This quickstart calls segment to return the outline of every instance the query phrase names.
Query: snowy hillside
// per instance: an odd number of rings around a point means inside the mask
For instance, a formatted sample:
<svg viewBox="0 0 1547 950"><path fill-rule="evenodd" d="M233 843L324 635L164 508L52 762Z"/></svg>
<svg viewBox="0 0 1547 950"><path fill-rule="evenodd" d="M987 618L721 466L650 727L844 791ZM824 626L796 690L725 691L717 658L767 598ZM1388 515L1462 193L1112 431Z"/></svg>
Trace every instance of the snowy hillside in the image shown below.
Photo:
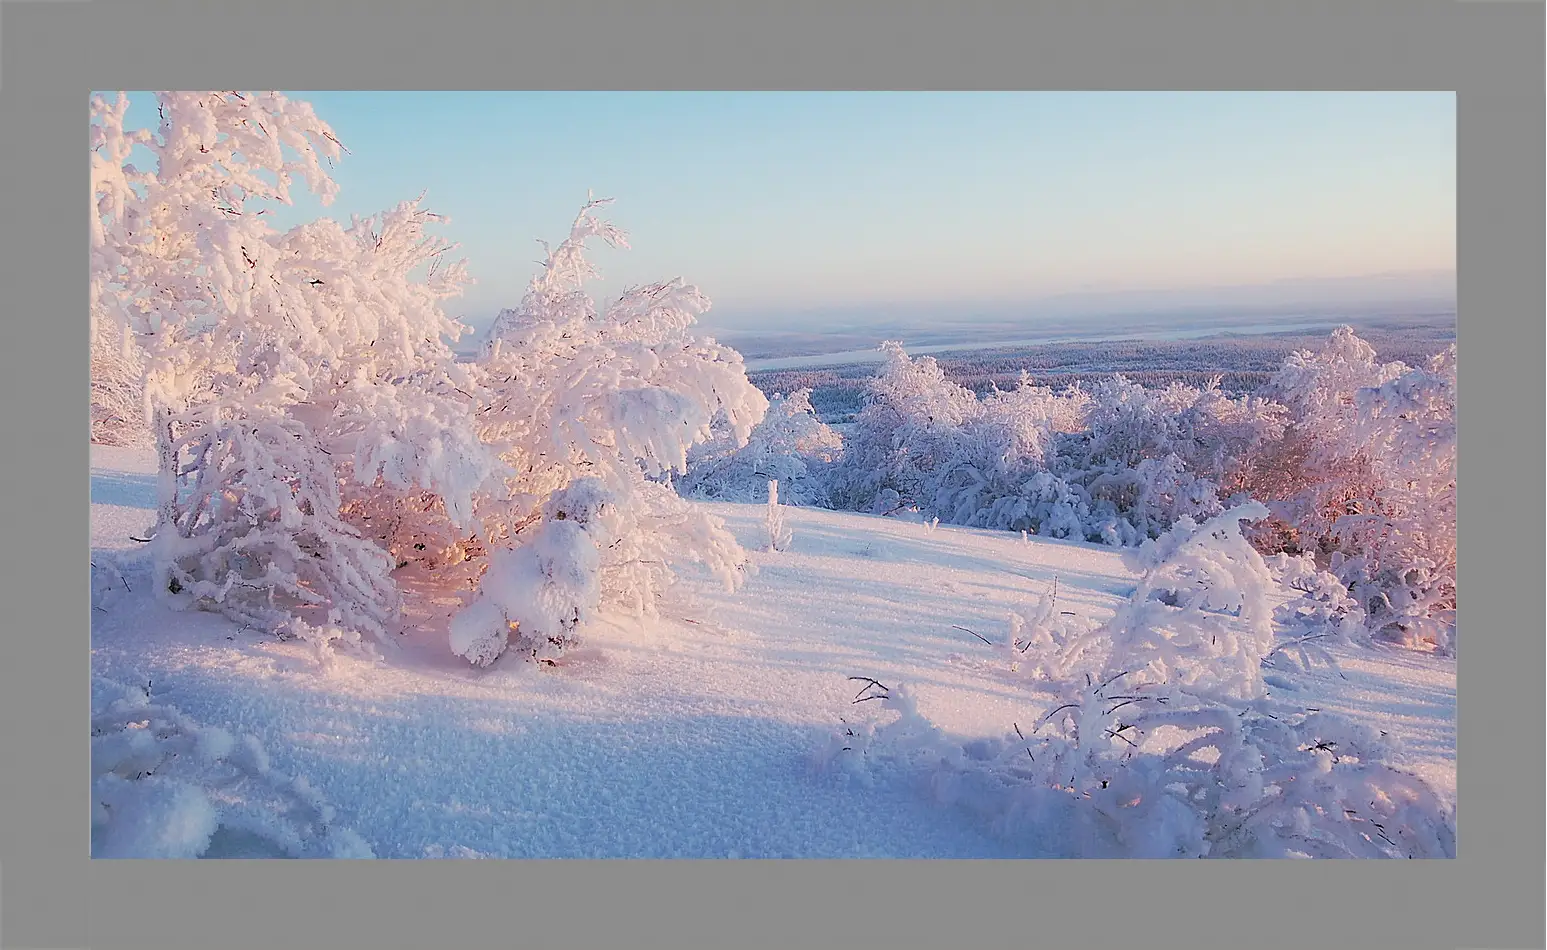
<svg viewBox="0 0 1547 950"><path fill-rule="evenodd" d="M1056 615L1074 626L1104 623L1126 602L1140 579L1111 548L827 510L786 507L790 549L769 552L762 505L708 504L752 555L756 571L732 594L705 571L688 573L651 619L607 613L590 626L581 644L542 664L510 651L487 668L473 668L447 646L451 600L411 609L385 658L374 662L278 639L208 612L177 613L153 600L142 538L155 519L155 460L148 451L92 446L93 710L149 686L148 702L179 710L206 763L238 760L228 739L251 735L268 755L258 771L195 805L161 804L161 841L124 846L170 854L358 853L361 841L378 857L1033 857L1080 855L1081 843L1055 825L1017 824L987 802L981 783L971 795L875 745L872 766L856 767L840 736L898 720L895 704L864 701L859 676L911 695L918 716L973 760L1008 734L1028 732L1063 700L1047 683L1028 674L1042 647L1015 650L1010 612L1031 618L1056 581ZM1402 763L1451 804L1455 799L1455 660L1411 650L1341 644L1329 648L1342 673L1322 663L1264 671L1269 696L1286 708L1342 713L1406 748ZM257 772L268 785L311 804L275 806L299 832L288 838L259 819L210 835L228 814L253 814ZM1279 586L1271 598L1287 602L1299 594Z"/></svg>

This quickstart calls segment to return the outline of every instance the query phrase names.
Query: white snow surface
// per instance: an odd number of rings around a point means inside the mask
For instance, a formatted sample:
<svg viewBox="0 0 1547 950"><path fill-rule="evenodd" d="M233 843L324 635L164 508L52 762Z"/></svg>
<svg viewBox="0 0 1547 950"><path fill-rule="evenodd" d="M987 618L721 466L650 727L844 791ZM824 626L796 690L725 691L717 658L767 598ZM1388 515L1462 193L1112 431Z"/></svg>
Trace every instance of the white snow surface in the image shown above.
<svg viewBox="0 0 1547 950"><path fill-rule="evenodd" d="M1137 584L1116 550L1076 543L807 508L783 508L794 539L788 551L766 551L765 505L709 504L754 556L758 571L733 595L709 574L688 576L657 618L607 615L551 667L509 654L482 670L451 653L446 622L460 603L449 596L407 617L399 648L377 662L340 655L324 667L306 643L276 641L211 613L177 613L153 600L135 557L154 514L154 460L146 450L92 446L91 539L93 564L121 563L92 612L93 680L151 685L152 697L211 727L256 736L282 773L303 776L377 856L396 858L679 857L799 858L874 857L1038 858L964 810L942 806L905 779L864 782L814 765L839 722L885 714L855 703L854 675L907 684L931 722L967 743L1036 720L1050 700L1005 667L1008 612L1028 615L1058 577L1058 608L1103 621ZM1369 721L1405 745L1410 767L1453 803L1456 789L1455 660L1395 648L1333 647L1342 670L1269 675L1270 695ZM94 689L94 707L117 699Z"/></svg>

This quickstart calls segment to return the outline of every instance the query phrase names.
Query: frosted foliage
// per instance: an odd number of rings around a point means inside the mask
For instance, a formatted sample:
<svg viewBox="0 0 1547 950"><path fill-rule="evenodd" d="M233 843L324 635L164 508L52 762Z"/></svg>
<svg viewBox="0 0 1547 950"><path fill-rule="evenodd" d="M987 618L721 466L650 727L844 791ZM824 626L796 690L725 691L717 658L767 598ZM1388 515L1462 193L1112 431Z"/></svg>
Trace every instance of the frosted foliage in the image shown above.
<svg viewBox="0 0 1547 950"><path fill-rule="evenodd" d="M259 215L266 202L291 203L290 187L297 174L327 203L337 191L323 165L341 155L337 140L306 104L291 102L279 93L157 93L160 124L154 131L124 128L128 99L121 92L115 102L93 97L91 131L91 304L104 307L134 331L152 359L153 400L171 404L187 401L213 363L229 356L230 337L242 330L229 318L251 307L251 295L266 275L259 273L274 233ZM149 151L154 168L141 170L128 160L135 146Z"/></svg>
<svg viewBox="0 0 1547 950"><path fill-rule="evenodd" d="M328 616L351 629L382 638L398 604L389 554L341 519L339 485L328 456L322 454L299 422L279 416L257 421L250 412L242 422L194 426L175 446L179 457L188 457L190 476L185 500L178 503L172 521L158 529L153 545L171 589L198 604L214 607L245 624L285 634L308 617Z"/></svg>
<svg viewBox="0 0 1547 950"><path fill-rule="evenodd" d="M1422 368L1414 369L1377 387L1361 390L1357 396L1355 430L1381 486L1378 508L1367 515L1347 515L1334 526L1334 532L1353 541L1357 556L1342 564L1341 579L1353 582L1354 597L1369 609L1377 634L1411 643L1428 640L1443 652L1455 653L1456 550L1456 361L1454 345Z"/></svg>
<svg viewBox="0 0 1547 950"><path fill-rule="evenodd" d="M867 389L866 402L828 475L828 505L883 515L916 509L923 519L1132 547L1158 537L1181 520L1207 521L1238 500L1255 499L1267 505L1270 517L1254 520L1244 535L1263 552L1310 553L1351 592L1357 611L1338 606L1341 627L1364 621L1382 638L1453 653L1455 646L1455 347L1420 368L1378 361L1374 350L1345 326L1332 333L1320 353L1294 352L1262 392L1234 397L1220 390L1217 377L1201 388L1178 384L1150 390L1119 375L1057 394L1033 385L1024 372L1017 388L977 397L949 379L932 359L911 359L896 342L883 345L887 360Z"/></svg>
<svg viewBox="0 0 1547 950"><path fill-rule="evenodd" d="M1131 468L1109 467L1086 472L1084 490L1090 502L1089 534L1106 543L1125 546L1139 544L1157 536L1181 518L1197 519L1210 517L1221 510L1215 483L1189 472L1181 459L1173 454L1160 458L1145 458Z"/></svg>
<svg viewBox="0 0 1547 950"><path fill-rule="evenodd" d="M535 651L564 644L578 625L591 617L601 601L598 580L600 554L594 536L575 521L546 522L528 543L518 548L497 550L492 557L477 599L454 617L450 632L452 651L478 665L488 665L503 652L513 631Z"/></svg>
<svg viewBox="0 0 1547 950"><path fill-rule="evenodd" d="M325 166L343 153L335 136L308 107L279 94L158 93L159 126L152 131L125 128L126 98L93 101L92 305L101 340L128 333L143 364L139 377L102 357L98 430L128 414L114 407L143 393L158 451L157 588L183 602L219 609L248 624L321 642L358 644L361 633L383 639L400 607L394 571L415 564L451 582L476 578L488 553L526 542L547 501L578 478L598 478L629 513L585 585L577 540L566 528L543 529L532 552L499 556L487 580L533 589L535 575L563 580L544 609L520 618L534 637L562 600L585 612L591 586L646 611L669 580L669 564L698 559L723 575L736 572L740 554L729 534L651 481L686 471L688 450L709 438L716 419L739 447L762 419L768 403L747 380L740 355L690 331L708 299L678 279L631 290L600 312L583 288L594 272L583 255L588 238L622 246L623 233L585 208L565 242L551 252L519 308L500 314L477 364L459 364L450 346L464 330L440 308L469 282L450 245L430 232L440 219L412 201L346 225L325 218L277 232L263 215L300 180L327 203L336 191ZM137 169L128 158L140 146L155 158L151 170Z"/></svg>
<svg viewBox="0 0 1547 950"><path fill-rule="evenodd" d="M1134 546L1161 533L1182 517L1207 518L1221 511L1220 483L1282 434L1284 408L1257 397L1228 397L1214 384L1201 389L1177 385L1152 392L1119 376L1102 382L1089 392L1074 387L1060 394L1032 384L1024 373L1018 387L979 398L948 380L933 359L913 360L896 344L886 344L887 362L867 392L867 401L832 473L830 499L837 506L874 512L887 492L895 493L901 505L958 525L1033 532L1058 537Z"/></svg>
<svg viewBox="0 0 1547 950"><path fill-rule="evenodd" d="M1337 328L1319 353L1301 351L1291 354L1266 388L1264 393L1288 408L1288 425L1280 445L1248 477L1244 486L1256 496L1272 500L1275 515L1288 526L1299 546L1308 549L1330 534L1332 525L1347 509L1371 504L1380 489L1368 467L1370 460L1355 436L1356 394L1362 389L1380 386L1400 375L1405 368L1400 363L1380 364L1373 349L1348 327Z"/></svg>
<svg viewBox="0 0 1547 950"><path fill-rule="evenodd" d="M679 492L686 497L710 500L751 502L759 499L769 479L779 481L785 502L796 505L826 505L828 501L826 479L829 468L842 452L842 441L831 428L819 420L811 405L809 389L771 397L765 417L740 446L723 419L712 426L716 437L691 449L687 474L677 482Z"/></svg>
<svg viewBox="0 0 1547 950"><path fill-rule="evenodd" d="M625 247L624 233L595 215L605 201L593 201L582 210L565 241L551 250L519 307L500 313L477 362L486 402L477 412L480 436L498 451L506 469L502 491L485 491L476 502L489 540L521 544L516 553L496 556L467 615L454 625L453 649L476 662L491 662L504 648L506 633L495 620L494 603L506 621L520 624L513 603L552 576L561 551L576 552L591 544L599 552L595 588L570 589L550 605L568 605L571 592L579 610L527 618L526 639L537 638L558 646L568 642L597 602L622 604L640 615L651 613L681 564L700 562L731 587L738 583L745 555L722 523L694 508L658 481L686 472L692 447L711 439L716 419L734 446L743 446L768 409L767 399L748 381L740 354L690 330L710 302L695 288L677 279L630 290L600 312L583 287L596 273L583 253L590 238ZM598 500L580 533L551 526L580 497ZM538 543L560 547L523 554L519 551ZM559 636L550 633L560 621L568 624Z"/></svg>
<svg viewBox="0 0 1547 950"><path fill-rule="evenodd" d="M1129 546L1157 536L1180 517L1206 518L1220 512L1219 485L1224 478L1254 457L1264 444L1282 435L1283 409L1256 397L1227 398L1214 384L1201 390L1177 384L1153 392L1118 376L1095 387L1087 415L1090 436L1067 454L1067 477L1081 485L1090 496L1095 539Z"/></svg>
<svg viewBox="0 0 1547 950"><path fill-rule="evenodd" d="M1311 554L1348 589L1373 632L1384 639L1451 652L1455 651L1456 563L1456 353L1454 345L1422 367L1376 362L1374 351L1347 327L1336 330L1320 353L1294 353L1268 389L1291 409L1291 425L1277 448L1250 472L1244 487L1272 500L1280 535L1259 543Z"/></svg>
<svg viewBox="0 0 1547 950"><path fill-rule="evenodd" d="M1131 552L1130 566L1144 573L1137 590L1109 623L1082 632L1052 631L1047 600L1033 622L1012 614L1011 636L1044 658L1030 661L1059 698L1055 705L1002 737L956 739L931 722L908 685L868 686L860 699L874 699L895 718L844 724L818 759L826 766L862 776L881 770L910 774L942 805L965 808L1006 834L1035 836L1042 846L1068 857L1454 857L1455 810L1404 765L1404 753L1371 728L1325 712L1300 710L1263 699L1259 664L1274 649L1266 595L1273 573L1241 533L1241 522L1267 516L1266 507L1254 503L1231 509L1199 525L1183 518L1171 531ZM1278 572L1303 586L1315 587L1317 571L1280 559Z"/></svg>
<svg viewBox="0 0 1547 950"><path fill-rule="evenodd" d="M1033 445L1045 453L1049 434L1054 433L1073 433L1085 430L1091 406L1090 396L1082 388L1072 387L1061 393L1055 393L1052 389L1035 385L1024 370L1017 386L1009 390L996 390L982 400L988 415L1013 429L1029 451Z"/></svg>
<svg viewBox="0 0 1547 950"><path fill-rule="evenodd" d="M434 494L452 524L470 525L473 496L497 469L472 424L474 376L456 363L449 344L462 330L439 307L467 283L463 266L444 257L454 247L427 232L438 219L412 201L347 226L322 218L280 233L262 216L274 203L288 204L297 179L328 203L336 191L325 167L343 151L330 129L307 106L275 93L157 93L158 128L132 131L122 125L127 98L93 100L92 300L102 324L127 328L143 356L143 388L159 452L158 520L153 545L161 589L277 631L308 620L304 607L323 608L352 630L380 635L397 604L390 572L400 536L361 537L367 508L392 504L383 497ZM127 160L134 145L149 150L155 166L142 171Z"/></svg>
<svg viewBox="0 0 1547 950"><path fill-rule="evenodd" d="M931 723L906 683L873 695L894 717L889 721L848 723L835 733L819 762L861 776L882 770L909 773L937 804L967 810L1008 836L1033 836L1051 856L1091 858L1438 858L1455 856L1455 812L1420 779L1403 769L1401 752L1381 740L1375 730L1326 713L1270 712L1238 703L1201 700L1182 691L1158 689L1138 692L1114 679L1072 687L1069 699L1035 724L1004 735L961 741Z"/></svg>
<svg viewBox="0 0 1547 950"><path fill-rule="evenodd" d="M1400 376L1407 368L1401 363L1379 363L1373 348L1346 326L1335 330L1319 353L1300 351L1290 356L1270 384L1269 391L1288 408L1297 424L1310 426L1323 436L1314 459L1327 459L1346 455L1356 443L1349 438L1357 411L1355 394L1363 389L1380 386Z"/></svg>
<svg viewBox="0 0 1547 950"><path fill-rule="evenodd" d="M1273 648L1273 610L1268 596L1275 583L1267 564L1241 533L1241 522L1267 517L1267 508L1255 502L1230 509L1200 524L1184 516L1160 539L1148 541L1129 554L1130 567L1143 572L1137 590L1109 624L1113 648L1109 667L1126 671L1132 683L1171 683L1198 695L1240 699L1260 698L1263 694L1260 659Z"/></svg>
<svg viewBox="0 0 1547 950"><path fill-rule="evenodd" d="M1309 668L1311 660L1303 645L1318 641L1349 642L1363 639L1367 634L1365 612L1349 592L1348 585L1335 575L1319 568L1310 554L1294 556L1281 552L1265 559L1280 585L1300 595L1276 608L1274 620L1294 637L1285 645L1293 654L1299 654L1302 667Z"/></svg>
<svg viewBox="0 0 1547 950"><path fill-rule="evenodd" d="M582 286L594 272L583 256L585 241L593 236L621 246L622 234L593 214L605 202L592 202L582 212L565 241L551 253L518 309L502 311L491 330L480 362L491 400L479 413L485 439L499 447L513 473L509 479L509 522L520 523L552 493L580 475L598 477L612 485L686 471L689 448L711 438L711 423L719 416L739 447L766 413L768 402L748 381L739 353L689 331L710 303L697 289L677 279L631 290L600 314Z"/></svg>
<svg viewBox="0 0 1547 950"><path fill-rule="evenodd" d="M690 562L704 565L731 590L741 581L744 552L721 522L652 482L633 483L632 490L614 489L598 478L583 478L552 496L525 544L493 553L475 599L453 618L450 635L453 652L480 666L496 660L514 642L533 657L543 658L578 640L586 623L605 605L622 606L642 616L652 613L661 594L674 582L675 570Z"/></svg>
<svg viewBox="0 0 1547 950"><path fill-rule="evenodd" d="M1178 412L1194 400L1198 391L1178 385L1154 393L1120 376L1100 382L1093 391L1087 421L1091 436L1089 451L1091 458L1129 469L1146 459L1163 457L1173 451L1182 434L1182 423Z"/></svg>
<svg viewBox="0 0 1547 950"><path fill-rule="evenodd" d="M872 510L883 491L894 491L905 505L923 505L928 489L926 483L941 461L953 430L981 414L981 405L971 392L950 382L933 358L911 359L896 341L881 344L887 361L868 387L865 406L860 412L853 432L845 441L842 463L833 474L831 493L835 505L856 510Z"/></svg>
<svg viewBox="0 0 1547 950"><path fill-rule="evenodd" d="M170 705L153 701L146 690L116 685L121 697L93 713L91 724L92 856L102 858L288 857L297 858L373 858L372 849L354 832L340 825L334 808L302 777L289 777L273 769L263 748L253 736L237 737L219 728L200 724ZM260 853L221 854L225 841L244 840L250 853L256 841Z"/></svg>
<svg viewBox="0 0 1547 950"><path fill-rule="evenodd" d="M98 444L127 446L146 444L151 440L145 409L144 390L144 356L127 328L94 315L90 330L91 417L91 441Z"/></svg>

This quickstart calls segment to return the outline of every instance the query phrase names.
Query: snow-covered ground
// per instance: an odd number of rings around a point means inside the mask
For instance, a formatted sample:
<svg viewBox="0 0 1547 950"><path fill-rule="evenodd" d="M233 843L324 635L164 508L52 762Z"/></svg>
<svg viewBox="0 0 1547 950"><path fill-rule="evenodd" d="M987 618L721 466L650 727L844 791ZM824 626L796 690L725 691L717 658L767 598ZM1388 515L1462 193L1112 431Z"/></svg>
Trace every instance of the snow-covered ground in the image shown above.
<svg viewBox="0 0 1547 950"><path fill-rule="evenodd" d="M399 649L377 663L340 656L326 669L303 643L281 643L208 613L176 613L152 600L144 571L131 565L154 508L154 461L146 451L92 447L93 563L124 559L123 581L92 613L93 703L98 709L134 685L204 725L258 738L278 773L304 776L379 857L1037 857L964 810L940 806L905 779L861 782L814 765L841 718L872 713L854 705L855 675L909 686L929 720L961 740L1001 735L1042 715L1048 700L1009 672L1002 643L1009 610L1028 613L1057 576L1059 608L1096 622L1109 616L1136 583L1116 551L1088 545L811 509L789 509L790 551L754 554L759 571L732 595L706 577L690 576L656 619L612 618L551 667L508 655L482 671L451 654L444 629L454 604L438 603L410 618ZM1455 661L1406 650L1335 647L1344 677L1325 670L1271 679L1270 691L1298 704L1347 713L1388 732L1407 747L1413 769L1453 803L1456 789ZM713 505L748 550L760 551L765 535L762 506Z"/></svg>

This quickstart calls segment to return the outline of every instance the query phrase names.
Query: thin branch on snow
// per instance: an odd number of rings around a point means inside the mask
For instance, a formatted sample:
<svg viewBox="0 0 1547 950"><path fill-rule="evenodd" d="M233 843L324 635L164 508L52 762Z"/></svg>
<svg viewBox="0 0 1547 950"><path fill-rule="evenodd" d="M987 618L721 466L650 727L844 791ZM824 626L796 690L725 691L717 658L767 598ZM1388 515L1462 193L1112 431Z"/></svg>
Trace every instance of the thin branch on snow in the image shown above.
<svg viewBox="0 0 1547 950"><path fill-rule="evenodd" d="M989 645L994 645L991 641L972 630L963 626L953 624L952 628L967 632Z"/></svg>

